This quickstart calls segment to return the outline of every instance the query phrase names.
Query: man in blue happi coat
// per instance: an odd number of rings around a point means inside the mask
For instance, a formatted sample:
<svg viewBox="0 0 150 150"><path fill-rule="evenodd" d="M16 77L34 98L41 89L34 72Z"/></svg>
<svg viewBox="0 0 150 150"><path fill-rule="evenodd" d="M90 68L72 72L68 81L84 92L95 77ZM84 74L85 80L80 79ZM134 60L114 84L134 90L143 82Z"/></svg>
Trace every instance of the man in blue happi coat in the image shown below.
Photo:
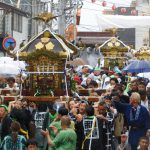
<svg viewBox="0 0 150 150"><path fill-rule="evenodd" d="M127 121L127 123L129 126L129 142L131 145L132 150L137 150L137 148L140 137L145 136L147 134L148 134L150 127L150 117L149 113L146 108L140 105L140 95L137 93L135 92L131 94L130 99L130 104L126 104L122 103L119 101L119 97L115 95L113 98L112 98L118 111L124 114Z"/></svg>

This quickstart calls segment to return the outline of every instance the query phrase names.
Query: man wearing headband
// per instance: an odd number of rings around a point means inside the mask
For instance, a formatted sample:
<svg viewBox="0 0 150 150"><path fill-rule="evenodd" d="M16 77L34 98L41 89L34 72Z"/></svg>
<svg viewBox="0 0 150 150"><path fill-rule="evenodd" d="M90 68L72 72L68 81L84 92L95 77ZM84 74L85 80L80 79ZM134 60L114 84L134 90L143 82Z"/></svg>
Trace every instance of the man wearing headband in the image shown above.
<svg viewBox="0 0 150 150"><path fill-rule="evenodd" d="M2 104L0 106L0 122L1 126L0 131L0 140L2 141L6 135L10 134L10 126L12 121L10 117L8 115L8 107L6 105Z"/></svg>

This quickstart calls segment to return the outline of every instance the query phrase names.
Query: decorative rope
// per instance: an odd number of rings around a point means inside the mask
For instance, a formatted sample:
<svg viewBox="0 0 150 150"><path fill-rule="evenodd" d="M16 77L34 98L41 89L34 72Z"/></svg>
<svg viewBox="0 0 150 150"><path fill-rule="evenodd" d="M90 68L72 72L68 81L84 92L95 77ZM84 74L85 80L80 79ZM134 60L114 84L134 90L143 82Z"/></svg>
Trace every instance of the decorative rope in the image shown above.
<svg viewBox="0 0 150 150"><path fill-rule="evenodd" d="M92 128L88 135L87 135L82 143L82 150L84 150L84 144L87 139L91 136L92 136L92 133L94 129L96 121L96 117L94 117L92 125ZM90 141L89 150L91 149L91 138Z"/></svg>

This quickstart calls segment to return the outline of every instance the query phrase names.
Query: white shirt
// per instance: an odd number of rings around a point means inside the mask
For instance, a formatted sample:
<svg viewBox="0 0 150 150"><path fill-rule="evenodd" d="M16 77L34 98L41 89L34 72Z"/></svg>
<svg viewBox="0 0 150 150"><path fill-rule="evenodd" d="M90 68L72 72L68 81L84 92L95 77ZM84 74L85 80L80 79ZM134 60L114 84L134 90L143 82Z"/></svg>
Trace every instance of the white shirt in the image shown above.
<svg viewBox="0 0 150 150"><path fill-rule="evenodd" d="M149 112L149 107L148 100L144 101L141 101L141 105L144 106Z"/></svg>
<svg viewBox="0 0 150 150"><path fill-rule="evenodd" d="M6 87L5 89L12 90L19 90L18 84L16 83L15 82L13 87L9 87L8 83Z"/></svg>

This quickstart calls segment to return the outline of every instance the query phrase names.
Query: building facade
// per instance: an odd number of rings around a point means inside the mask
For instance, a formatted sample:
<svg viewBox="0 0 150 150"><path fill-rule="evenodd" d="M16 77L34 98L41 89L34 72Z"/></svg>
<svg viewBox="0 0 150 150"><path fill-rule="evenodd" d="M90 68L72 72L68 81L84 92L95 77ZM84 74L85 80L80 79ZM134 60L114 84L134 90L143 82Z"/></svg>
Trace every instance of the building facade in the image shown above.
<svg viewBox="0 0 150 150"><path fill-rule="evenodd" d="M135 28L127 28L125 29L121 28L123 29L118 29L117 34L119 38L119 39L132 48L134 48L135 50L136 44L135 40L136 42ZM130 7L117 7L115 11L114 12L115 15L123 15L127 16L136 15L138 14L136 11L136 14L132 14L132 11L136 9L135 8L134 6ZM121 10L124 9L124 11Z"/></svg>
<svg viewBox="0 0 150 150"><path fill-rule="evenodd" d="M144 45L150 45L150 28L136 28L136 49L138 50ZM136 8L138 11L138 15L141 16L150 16L150 0L137 0L136 3Z"/></svg>
<svg viewBox="0 0 150 150"><path fill-rule="evenodd" d="M0 46L1 56L5 55L5 50L3 49L2 42L5 37L8 36L8 35L13 37L16 41L16 46L15 50L19 49L19 46L22 42L24 39L26 43L31 37L32 37L36 35L43 30L43 24L38 21L33 19L36 16L40 13L48 10L47 3L45 3L40 0L23 0L19 2L18 0L0 0L0 40L1 38Z"/></svg>
<svg viewBox="0 0 150 150"><path fill-rule="evenodd" d="M28 14L29 19L28 22L29 26L28 29L28 33L30 37L34 36L38 33L43 29L43 24L41 24L36 20L32 19L40 13L46 11L48 11L48 2L45 2L41 0L19 0L21 1L17 0L0 0L2 2L11 6L15 8L17 8L24 12Z"/></svg>
<svg viewBox="0 0 150 150"><path fill-rule="evenodd" d="M3 40L6 36L10 36L14 38L16 41L16 50L19 49L19 46L22 41L28 39L28 19L29 21L28 15L27 13L8 4L6 4L2 2L0 2L0 40L0 50L1 56L5 56L5 50L3 48L2 44Z"/></svg>

